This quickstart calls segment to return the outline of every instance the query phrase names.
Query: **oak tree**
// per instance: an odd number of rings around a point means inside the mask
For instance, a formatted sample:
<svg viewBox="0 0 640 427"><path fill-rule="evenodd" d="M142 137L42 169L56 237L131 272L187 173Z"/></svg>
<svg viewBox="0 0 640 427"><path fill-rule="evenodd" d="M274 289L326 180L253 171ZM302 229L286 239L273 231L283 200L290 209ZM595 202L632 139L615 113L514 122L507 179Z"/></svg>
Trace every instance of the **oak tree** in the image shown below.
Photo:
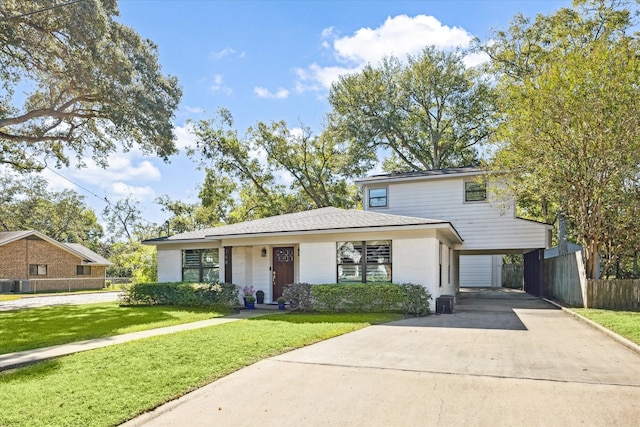
<svg viewBox="0 0 640 427"><path fill-rule="evenodd" d="M117 0L82 0L75 2L56 0L23 1L5 0L0 9L0 162L20 171L39 170L44 167L38 159L53 159L56 165L69 165L71 156L75 156L79 166L84 156L90 156L101 165L106 165L109 155L119 147L126 151L136 144L146 153L153 153L164 159L176 152L172 120L182 93L176 78L162 74L158 61L156 44L143 38L132 29L115 21L118 15Z"/></svg>

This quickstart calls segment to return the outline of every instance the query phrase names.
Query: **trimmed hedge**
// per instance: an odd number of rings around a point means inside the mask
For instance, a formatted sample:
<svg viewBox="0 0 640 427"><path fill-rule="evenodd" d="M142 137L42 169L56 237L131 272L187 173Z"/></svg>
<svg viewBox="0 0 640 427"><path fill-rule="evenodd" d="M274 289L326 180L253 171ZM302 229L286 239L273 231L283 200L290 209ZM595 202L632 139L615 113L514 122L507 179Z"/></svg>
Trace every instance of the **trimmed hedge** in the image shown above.
<svg viewBox="0 0 640 427"><path fill-rule="evenodd" d="M235 285L226 283L137 283L126 286L121 301L122 305L165 305L188 306L214 306L232 309L239 307L239 288Z"/></svg>
<svg viewBox="0 0 640 427"><path fill-rule="evenodd" d="M413 315L422 316L429 314L429 300L431 296L423 286L414 284L334 284L312 285L305 283L296 283L285 287L283 293L284 298L291 303L292 308L299 311L338 312L402 312Z"/></svg>

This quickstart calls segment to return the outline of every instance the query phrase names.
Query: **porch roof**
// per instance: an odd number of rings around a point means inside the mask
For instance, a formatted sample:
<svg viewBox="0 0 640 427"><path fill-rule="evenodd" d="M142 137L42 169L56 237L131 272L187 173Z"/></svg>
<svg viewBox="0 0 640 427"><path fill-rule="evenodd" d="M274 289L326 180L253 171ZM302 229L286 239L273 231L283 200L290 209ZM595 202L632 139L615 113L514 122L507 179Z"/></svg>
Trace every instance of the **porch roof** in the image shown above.
<svg viewBox="0 0 640 427"><path fill-rule="evenodd" d="M445 229L453 240L457 240L462 244L462 239L451 223L447 221L388 214L351 209L347 210L331 207L326 207L318 209L270 217L212 228L144 241L144 243L153 245L189 241L199 241L245 237L260 235L315 233L320 234L334 232L363 231L367 229L396 228L400 229L409 227L425 229L430 228Z"/></svg>

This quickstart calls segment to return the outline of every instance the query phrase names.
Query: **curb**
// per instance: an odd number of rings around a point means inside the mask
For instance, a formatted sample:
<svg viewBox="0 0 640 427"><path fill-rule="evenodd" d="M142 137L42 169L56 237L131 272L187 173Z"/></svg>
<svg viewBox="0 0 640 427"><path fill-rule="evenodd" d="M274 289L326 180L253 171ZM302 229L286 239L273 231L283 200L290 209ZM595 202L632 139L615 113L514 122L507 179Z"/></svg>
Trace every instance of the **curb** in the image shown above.
<svg viewBox="0 0 640 427"><path fill-rule="evenodd" d="M640 354L640 345L637 344L627 339L597 323L565 307L559 303L555 301L542 297L541 299L559 308L566 313L579 320L587 324L597 330L601 332L625 346L636 353Z"/></svg>

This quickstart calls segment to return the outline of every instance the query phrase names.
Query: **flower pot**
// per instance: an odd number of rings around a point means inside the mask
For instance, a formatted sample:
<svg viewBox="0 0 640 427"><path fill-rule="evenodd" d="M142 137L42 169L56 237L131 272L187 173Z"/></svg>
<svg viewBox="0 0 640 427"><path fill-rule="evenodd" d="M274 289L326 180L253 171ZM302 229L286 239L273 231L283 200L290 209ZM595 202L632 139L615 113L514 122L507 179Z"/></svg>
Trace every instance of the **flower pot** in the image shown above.
<svg viewBox="0 0 640 427"><path fill-rule="evenodd" d="M284 311L285 309L285 304L278 304L278 309Z"/></svg>
<svg viewBox="0 0 640 427"><path fill-rule="evenodd" d="M255 303L246 303L246 307L249 309L255 309Z"/></svg>

